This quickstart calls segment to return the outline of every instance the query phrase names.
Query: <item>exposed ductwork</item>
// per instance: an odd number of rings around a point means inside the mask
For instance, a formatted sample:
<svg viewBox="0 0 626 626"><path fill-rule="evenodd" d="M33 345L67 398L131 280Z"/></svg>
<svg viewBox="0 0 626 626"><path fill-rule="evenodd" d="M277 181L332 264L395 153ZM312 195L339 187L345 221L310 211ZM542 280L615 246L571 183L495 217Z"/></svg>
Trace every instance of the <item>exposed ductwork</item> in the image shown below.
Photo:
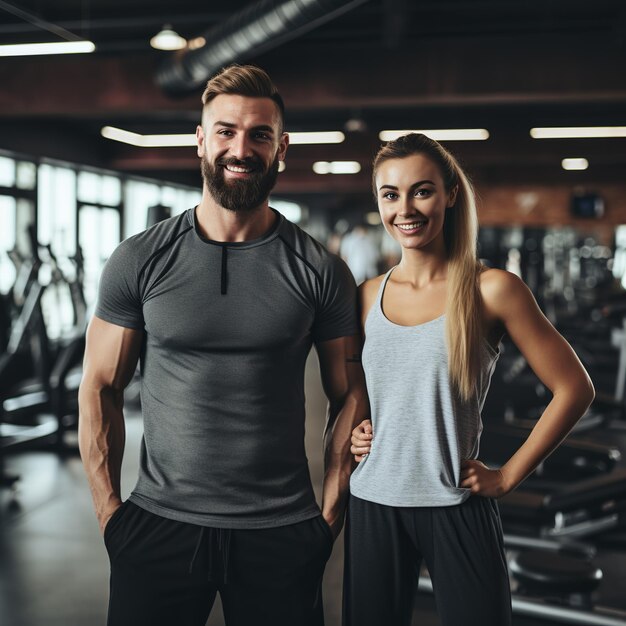
<svg viewBox="0 0 626 626"><path fill-rule="evenodd" d="M201 48L174 54L157 72L157 82L167 93L178 94L190 91L204 84L213 74L226 65L260 54L298 37L364 3L368 0L261 0L253 5L233 15L222 23L203 34L206 44Z"/></svg>

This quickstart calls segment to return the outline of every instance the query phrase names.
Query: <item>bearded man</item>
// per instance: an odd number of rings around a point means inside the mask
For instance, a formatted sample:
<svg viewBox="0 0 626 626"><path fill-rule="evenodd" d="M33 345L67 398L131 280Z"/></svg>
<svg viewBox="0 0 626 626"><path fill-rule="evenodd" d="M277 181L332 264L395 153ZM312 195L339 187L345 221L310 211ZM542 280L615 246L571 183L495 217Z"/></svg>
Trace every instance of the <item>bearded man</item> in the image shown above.
<svg viewBox="0 0 626 626"><path fill-rule="evenodd" d="M88 331L83 382L80 391L80 448L111 566L108 626L203 626L219 592L227 626L322 626L321 577L342 522L351 463L349 444L351 429L365 416L366 398L362 379L354 281L344 263L268 205L268 198L289 143L283 128L284 103L265 71L252 66L230 66L209 81L203 96L202 122L195 133L204 183L201 204L122 242L105 266L100 283L98 304ZM304 446L304 366L313 343L318 353L323 385L330 404L324 436L325 473L321 511L314 498ZM124 444L123 391L141 358L143 434L139 479L128 500L121 502L120 475Z"/></svg>

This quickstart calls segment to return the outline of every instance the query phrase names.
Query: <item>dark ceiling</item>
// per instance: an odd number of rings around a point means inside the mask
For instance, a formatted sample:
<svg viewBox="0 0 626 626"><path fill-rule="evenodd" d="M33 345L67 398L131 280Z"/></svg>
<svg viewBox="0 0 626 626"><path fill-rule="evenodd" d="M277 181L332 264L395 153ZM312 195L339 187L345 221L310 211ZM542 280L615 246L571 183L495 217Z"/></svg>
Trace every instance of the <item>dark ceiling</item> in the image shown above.
<svg viewBox="0 0 626 626"><path fill-rule="evenodd" d="M476 180L488 184L622 182L626 171L626 139L536 141L528 136L532 126L626 125L626 3L622 0L545 0L541 1L501 0L370 0L294 39L261 54L252 51L239 60L256 63L268 70L287 101L287 130L341 130L350 119L362 122L360 130L347 132L346 142L332 146L291 146L278 189L287 194L337 194L366 193L369 185L368 164L379 143L378 133L381 129L486 127L492 135L488 141L449 143ZM149 39L167 22L186 38L200 36L256 2L237 0L218 2L135 0L13 0L9 4L0 0L0 44L59 40L33 22L36 17L96 42L95 54L0 59L0 148L71 160L163 179L199 184L198 165L193 148L135 148L101 138L100 127L111 125L142 133L193 132L198 119L201 88L178 98L166 95L154 80L161 64L173 54L150 49ZM315 160L360 160L364 170L357 176L319 176L310 169ZM591 164L586 172L564 172L559 165L563 157L586 157ZM14 6L30 14L17 16Z"/></svg>

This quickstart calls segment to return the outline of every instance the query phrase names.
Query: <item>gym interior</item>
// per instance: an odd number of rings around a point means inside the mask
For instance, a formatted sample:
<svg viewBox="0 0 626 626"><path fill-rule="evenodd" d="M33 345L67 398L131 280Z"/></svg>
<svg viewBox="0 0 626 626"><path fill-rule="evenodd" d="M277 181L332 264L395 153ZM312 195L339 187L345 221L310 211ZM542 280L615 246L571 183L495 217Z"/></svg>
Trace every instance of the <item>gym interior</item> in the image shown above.
<svg viewBox="0 0 626 626"><path fill-rule="evenodd" d="M545 315L573 347L593 380L597 398L563 444L516 490L500 500L516 626L560 624L626 626L626 91L626 5L618 0L555 0L543 3L454 0L329 0L316 2L233 0L227 3L153 0L13 0L0 3L0 570L0 623L7 626L89 626L106 623L109 568L77 447L78 396L87 323L92 315L101 268L120 241L199 203L202 184L194 134L200 118L202 85L220 68L232 62L256 63L268 72L283 96L291 144L269 204L346 260L355 274L365 270L350 258L358 231L378 274L398 263L398 251L385 236L371 191L371 159L382 142L413 129L437 138L458 157L478 192L479 256L485 264L518 274L530 288ZM525 439L551 397L516 348L505 339L482 416L481 460L495 468L504 463ZM326 406L313 350L306 368L306 447L317 496L322 486L322 437ZM122 476L123 497L132 490L137 473L142 428L138 373L127 389L125 404L127 437ZM327 626L341 624L343 539L340 535L326 569L323 591ZM439 625L427 570L421 571L413 625ZM215 609L207 624L223 624L221 610Z"/></svg>

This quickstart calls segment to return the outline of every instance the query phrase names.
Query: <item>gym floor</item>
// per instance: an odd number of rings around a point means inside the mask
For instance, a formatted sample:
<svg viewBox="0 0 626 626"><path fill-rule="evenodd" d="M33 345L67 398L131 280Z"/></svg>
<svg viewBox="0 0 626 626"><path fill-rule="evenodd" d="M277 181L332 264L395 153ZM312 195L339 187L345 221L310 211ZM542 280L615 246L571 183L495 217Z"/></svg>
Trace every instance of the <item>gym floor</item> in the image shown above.
<svg viewBox="0 0 626 626"><path fill-rule="evenodd" d="M108 562L91 505L91 499L78 453L62 458L50 451L20 452L7 459L7 471L21 475L15 494L3 489L0 493L0 624L10 626L96 626L105 624L108 587ZM315 355L309 359L306 372L307 408L307 446L313 484L319 496L322 480L321 437L325 413L325 401L321 391ZM626 561L625 542L620 542L600 549L598 562L605 575L597 603L626 611ZM340 626L343 542L340 537L326 569L324 584L326 626ZM123 496L127 495L134 486L142 427L138 411L127 411L127 441L122 476ZM414 626L435 626L439 625L432 597L421 594L417 601L413 621ZM552 622L515 616L514 626L546 626ZM221 609L217 603L206 626L223 625ZM614 434L600 433L599 438L610 436L612 442L616 443ZM626 435L621 435L622 440L620 448L626 451Z"/></svg>

